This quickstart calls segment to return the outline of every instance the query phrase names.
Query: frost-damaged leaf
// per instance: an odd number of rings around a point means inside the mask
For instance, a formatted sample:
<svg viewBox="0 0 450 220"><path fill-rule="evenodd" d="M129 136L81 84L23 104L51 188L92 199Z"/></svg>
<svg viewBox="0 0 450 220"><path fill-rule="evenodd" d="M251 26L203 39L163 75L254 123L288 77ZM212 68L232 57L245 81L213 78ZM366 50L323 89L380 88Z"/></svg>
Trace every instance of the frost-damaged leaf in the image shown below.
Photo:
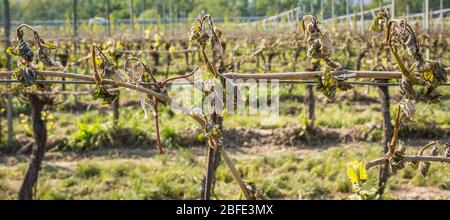
<svg viewBox="0 0 450 220"><path fill-rule="evenodd" d="M415 116L416 108L413 100L407 99L402 99L399 105L402 111L402 115L410 122L415 121Z"/></svg>
<svg viewBox="0 0 450 220"><path fill-rule="evenodd" d="M36 80L45 80L45 78L41 75L39 75L36 69L24 67L19 69L15 70L12 75L20 82L22 86L27 87L31 87L29 86L35 85L37 89L41 90L45 90L49 88L50 87L46 84L42 83L36 83Z"/></svg>
<svg viewBox="0 0 450 220"><path fill-rule="evenodd" d="M119 97L117 96L119 95L114 95L110 93L107 89L101 86L97 86L93 92L91 94L94 100L101 99L102 99L102 104L110 104Z"/></svg>
<svg viewBox="0 0 450 220"><path fill-rule="evenodd" d="M351 86L351 85L342 79L340 79L332 75L331 70L331 69L327 67L324 71L323 75L320 77L318 77L318 84L316 88L316 89L324 94L329 100L334 100L335 96L337 90L342 91L346 91L354 87Z"/></svg>
<svg viewBox="0 0 450 220"><path fill-rule="evenodd" d="M139 86L140 83L146 79L143 78L146 73L146 68L144 64L138 59L134 58L128 58L125 63L124 66L125 71L126 75L125 76L126 80L129 81L137 86ZM136 63L132 63L132 61L136 61Z"/></svg>
<svg viewBox="0 0 450 220"><path fill-rule="evenodd" d="M305 38L307 45L308 50L307 53L308 57L314 61L319 60L325 64L325 68L323 72L321 77L318 78L318 84L316 89L324 94L328 99L333 100L335 96L337 90L341 91L345 91L353 87L343 79L338 78L332 75L331 72L337 70L343 70L342 65L337 62L332 60L330 57L333 52L333 48L331 39L329 35L322 33L318 25L320 24L315 15L305 15L302 20L302 29L305 34Z"/></svg>
<svg viewBox="0 0 450 220"><path fill-rule="evenodd" d="M154 109L152 105L153 104L151 104L146 101L146 97L145 97L141 95L139 95L139 99L142 110L143 108L144 114L144 119L147 119L148 117L148 109L150 109L150 112L151 110L154 116Z"/></svg>
<svg viewBox="0 0 450 220"><path fill-rule="evenodd" d="M444 66L440 62L430 61L426 61L422 63L417 62L413 65L412 69L414 70L416 74L421 75L425 83L427 88L426 93L421 97L431 103L439 103L440 99L443 95L435 90L438 87L447 81L447 73Z"/></svg>
<svg viewBox="0 0 450 220"><path fill-rule="evenodd" d="M196 44L200 46L205 47L209 38L209 37L208 33L204 30L203 23L203 21L199 19L197 19L194 23L191 29L191 33L190 40L191 43Z"/></svg>
<svg viewBox="0 0 450 220"><path fill-rule="evenodd" d="M431 163L428 161L422 161L424 162L420 162L418 170L420 171L421 175L425 177L428 174ZM429 156L437 156L439 152L439 150L438 146L434 146L431 151L430 150Z"/></svg>
<svg viewBox="0 0 450 220"><path fill-rule="evenodd" d="M416 93L414 89L411 81L406 78L408 77L402 76L400 83L400 93L407 99L409 99L414 100L416 97Z"/></svg>
<svg viewBox="0 0 450 220"><path fill-rule="evenodd" d="M395 152L394 153L389 159L389 163L391 172L394 174L396 174L398 170L402 169L406 166L405 165L404 157L406 149L404 145L403 141L399 140L398 141Z"/></svg>
<svg viewBox="0 0 450 220"><path fill-rule="evenodd" d="M13 75L23 86L28 87L32 85L33 85L37 78L37 75L35 70L31 68L23 68L21 69L17 69L17 70L13 72Z"/></svg>
<svg viewBox="0 0 450 220"><path fill-rule="evenodd" d="M50 52L57 49L56 45L52 42L47 42L42 39L37 31L34 31L34 37L36 41L38 44L39 49L38 50L38 58L45 66L53 68L57 68L61 69L64 68L61 64L61 63L54 61L51 57Z"/></svg>
<svg viewBox="0 0 450 220"><path fill-rule="evenodd" d="M136 85L136 87L144 87L140 83L147 83L151 82L156 83L156 81L150 72L149 68L143 62L136 58L132 57L128 58L124 64L125 73L125 77L127 81L132 83ZM140 105L144 112L144 119L148 119L148 108L154 116L156 114L153 102L146 95L138 94ZM155 89L150 86L145 86L149 88Z"/></svg>
<svg viewBox="0 0 450 220"><path fill-rule="evenodd" d="M116 82L124 82L125 80L124 74L120 71L117 68L111 61L111 59L106 56L100 48L94 45L93 48L93 57L94 65L98 66L100 69L100 74L96 74L101 80L99 83L104 79L111 79ZM94 70L96 69L95 67Z"/></svg>
<svg viewBox="0 0 450 220"><path fill-rule="evenodd" d="M423 57L421 48L415 32L405 19L391 19L390 15L387 9L383 9L378 13L371 26L371 30L378 32L385 31L385 40L394 56L398 66L402 73L402 79L400 83L400 92L408 99L416 99L416 95L413 88L413 85L419 85L426 86L427 90L422 98L432 103L438 103L441 96L441 94L436 91L436 88L447 81L447 73L444 66L438 62L425 60ZM398 52L400 48L405 49L409 56L413 59L413 63L411 67L407 68Z"/></svg>
<svg viewBox="0 0 450 220"><path fill-rule="evenodd" d="M18 47L19 56L25 61L30 64L31 64L33 60L34 54L33 50L29 47L28 43L23 39L22 38L19 42Z"/></svg>

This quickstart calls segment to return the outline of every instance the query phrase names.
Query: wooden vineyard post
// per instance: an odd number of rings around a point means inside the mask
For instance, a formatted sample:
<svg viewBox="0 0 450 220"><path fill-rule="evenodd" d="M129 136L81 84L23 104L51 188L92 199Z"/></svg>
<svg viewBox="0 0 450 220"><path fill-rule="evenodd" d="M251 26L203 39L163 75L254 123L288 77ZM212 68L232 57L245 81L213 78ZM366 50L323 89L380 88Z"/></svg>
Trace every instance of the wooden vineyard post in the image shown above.
<svg viewBox="0 0 450 220"><path fill-rule="evenodd" d="M133 33L135 29L134 16L134 2L133 0L129 0L129 5L130 21L130 28L131 32L129 33Z"/></svg>
<svg viewBox="0 0 450 220"><path fill-rule="evenodd" d="M75 42L74 46L74 50L73 53L76 58L78 55L79 44L76 42ZM75 95L74 98L74 108L77 109L78 109L79 105L78 100L78 96ZM78 65L74 66L74 70L76 74L78 70L77 66ZM76 92L78 89L78 84L76 84L74 86Z"/></svg>
<svg viewBox="0 0 450 220"><path fill-rule="evenodd" d="M350 6L350 0L346 0L346 15L347 27L350 31L351 27L351 21Z"/></svg>
<svg viewBox="0 0 450 220"><path fill-rule="evenodd" d="M114 100L112 104L113 112L113 125L116 126L118 125L120 114L119 108L120 108L120 90L114 92L118 95L117 96L115 100ZM119 62L119 60L117 59L115 59L115 65L118 66ZM120 87L114 86L114 89L118 89Z"/></svg>
<svg viewBox="0 0 450 220"><path fill-rule="evenodd" d="M424 3L424 10L423 15L424 21L424 25L426 33L429 34L430 30L430 15L429 0L425 0ZM428 48L426 48L425 55L427 57L425 57L428 61L430 58L430 49Z"/></svg>
<svg viewBox="0 0 450 220"><path fill-rule="evenodd" d="M440 0L440 13L439 18L440 30L441 34L444 30L444 15L443 8L444 10L443 0Z"/></svg>
<svg viewBox="0 0 450 220"><path fill-rule="evenodd" d="M395 17L396 15L396 7L395 0L390 0L392 1L391 4L391 13L392 17Z"/></svg>
<svg viewBox="0 0 450 220"><path fill-rule="evenodd" d="M75 37L79 36L77 35L78 27L78 23L77 16L78 18L77 9L77 0L73 0L72 10L73 10L72 12L73 16L73 31L74 37Z"/></svg>
<svg viewBox="0 0 450 220"><path fill-rule="evenodd" d="M324 20L325 19L324 16L324 0L321 0L320 3L320 9L321 19Z"/></svg>
<svg viewBox="0 0 450 220"><path fill-rule="evenodd" d="M315 105L314 90L314 86L312 85L307 85L306 88L307 89L306 92L305 98L308 105L308 129L312 131L315 127Z"/></svg>
<svg viewBox="0 0 450 220"><path fill-rule="evenodd" d="M186 51L184 53L186 66L189 66L189 44L187 43L182 42L181 44L182 48Z"/></svg>
<svg viewBox="0 0 450 220"><path fill-rule="evenodd" d="M9 147L12 143L13 139L13 113L12 98L12 94L8 91L7 98L6 108L7 114L7 130L8 128L7 143ZM10 21L10 9L9 0L3 0L4 6L3 5L4 13L4 45L7 49L10 45L10 30L11 26ZM11 70L11 58L9 54L6 54L6 66L7 70ZM12 77L8 76L8 80ZM10 86L9 84L8 87Z"/></svg>
<svg viewBox="0 0 450 220"><path fill-rule="evenodd" d="M111 36L111 24L110 7L110 0L105 0L105 11L107 22L107 24L105 25L107 36Z"/></svg>
<svg viewBox="0 0 450 220"><path fill-rule="evenodd" d="M313 131L315 127L315 103L314 90L314 86L312 85L307 85L306 87L305 102L308 106L308 129L311 131ZM319 71L321 67L320 66L320 62L314 62L312 68L307 70L311 71Z"/></svg>
<svg viewBox="0 0 450 220"><path fill-rule="evenodd" d="M196 51L192 51L190 54L191 58L190 60L190 64L193 65L195 64Z"/></svg>
<svg viewBox="0 0 450 220"><path fill-rule="evenodd" d="M364 35L365 33L365 26L364 21L365 23L364 12L364 2L363 0L359 0L360 7L360 11L361 15L360 14L360 19L361 27L360 25L361 34Z"/></svg>
<svg viewBox="0 0 450 220"><path fill-rule="evenodd" d="M331 0L331 12L332 16L331 14L332 18L332 30L336 30L336 26L335 21L336 17L335 19L335 4L334 0Z"/></svg>
<svg viewBox="0 0 450 220"><path fill-rule="evenodd" d="M119 110L120 106L120 91L116 91L117 94L117 98L113 101L112 106L113 104L113 125L116 126L118 125L120 112ZM118 87L113 87L116 88Z"/></svg>
<svg viewBox="0 0 450 220"><path fill-rule="evenodd" d="M58 54L57 56L59 57L60 61L60 62L63 66L67 66L68 62L69 62L69 58L70 54L69 55L69 50L68 46L64 49L63 53ZM61 87L61 91L65 92L66 90L66 84L64 83L62 83ZM64 100L67 100L67 95L65 94L63 94ZM64 77L62 77L61 80L64 81L67 79Z"/></svg>
<svg viewBox="0 0 450 220"><path fill-rule="evenodd" d="M78 33L78 23L77 4L77 0L73 0L72 12L73 16L73 37L75 41L74 45L74 49L73 53L75 57L78 57L78 47L79 45L77 41ZM78 109L78 97L76 96L74 96L74 105L75 109ZM75 90L79 89L78 88L78 84L74 85ZM77 71L77 66L74 66L75 70L76 73Z"/></svg>
<svg viewBox="0 0 450 220"><path fill-rule="evenodd" d="M146 8L145 0L141 0L140 5L140 11L141 15L144 15ZM144 20L138 21L140 23L139 27L140 25L140 34L144 34L145 32L145 18L142 19Z"/></svg>
<svg viewBox="0 0 450 220"><path fill-rule="evenodd" d="M153 47L152 51L153 50L151 53L151 55L153 59L155 68L159 66L159 61L160 63L159 57L160 59L160 55L158 51L159 47L155 47L151 46Z"/></svg>
<svg viewBox="0 0 450 220"><path fill-rule="evenodd" d="M166 66L165 75L165 79L168 79L169 77L170 66L171 64L172 58L170 50L171 46L172 45L168 42L167 41L165 45L166 59Z"/></svg>

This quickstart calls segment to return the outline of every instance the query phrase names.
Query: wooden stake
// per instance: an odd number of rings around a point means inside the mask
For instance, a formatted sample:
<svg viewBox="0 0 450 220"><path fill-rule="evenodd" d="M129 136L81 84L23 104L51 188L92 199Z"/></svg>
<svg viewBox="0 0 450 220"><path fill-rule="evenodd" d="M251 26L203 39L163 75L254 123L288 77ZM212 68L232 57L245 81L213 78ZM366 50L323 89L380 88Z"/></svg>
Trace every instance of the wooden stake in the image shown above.
<svg viewBox="0 0 450 220"><path fill-rule="evenodd" d="M9 146L12 144L13 138L13 113L12 98L12 94L8 92L7 99L6 107L7 115L7 124L8 132L7 143ZM10 12L10 8L9 1L7 0L3 0L4 5L3 10L4 8L4 45L7 49L10 45ZM6 68L7 70L11 70L11 59L10 55L6 54ZM6 78L11 79L11 75ZM7 84L8 88L11 86Z"/></svg>

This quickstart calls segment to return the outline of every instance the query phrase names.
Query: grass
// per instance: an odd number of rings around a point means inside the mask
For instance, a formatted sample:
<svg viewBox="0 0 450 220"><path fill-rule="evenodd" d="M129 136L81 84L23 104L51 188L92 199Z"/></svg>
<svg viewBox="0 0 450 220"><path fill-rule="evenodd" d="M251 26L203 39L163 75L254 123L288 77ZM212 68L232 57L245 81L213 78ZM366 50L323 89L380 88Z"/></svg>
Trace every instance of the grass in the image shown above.
<svg viewBox="0 0 450 220"><path fill-rule="evenodd" d="M145 119L143 110L138 106L129 106L120 108L120 118L117 126L112 126L112 112L108 110L110 106L103 106L99 109L94 109L84 112L75 113L64 111L48 110L48 140L66 140L66 147L70 149L99 148L110 146L108 134L115 133L129 133L138 145L147 146L144 140L155 140L154 122L151 113ZM346 99L330 103L320 94L316 92L316 125L327 128L346 129L362 125L376 125L377 129L370 140L378 140L381 135L381 121L380 104L372 102L353 102ZM307 116L307 107L302 100L296 100L295 96L281 101L280 106L280 114L277 120L273 123L263 114L249 115L224 115L224 128L274 128L288 126L304 126L301 118ZM429 105L422 102L417 103L416 123L410 126L411 132L419 130L430 133L427 137L433 138L440 135L432 132L450 132L450 116L449 112L450 100L445 100L441 103ZM161 107L160 123L163 139L167 140L168 145L179 146L179 136L189 127L200 127L194 120L184 114L173 114L169 107ZM31 118L24 114L19 114L14 121L14 132L17 139L23 138L23 136L32 137ZM290 94L286 85L280 88L281 96L293 96L293 94L303 94L305 87L297 84ZM374 98L378 97L377 88L356 87L358 93ZM450 87L438 89L449 97ZM130 92L128 100L138 100L137 95ZM392 102L391 107L391 113L393 117L397 106ZM392 97L398 95L397 88L391 88ZM89 102L90 97L83 97L80 101ZM123 103L126 99L121 99ZM105 146L104 142L109 142Z"/></svg>
<svg viewBox="0 0 450 220"><path fill-rule="evenodd" d="M165 126L161 131L161 140L164 146L175 148L179 146L181 139L180 135L178 134L176 130L169 126Z"/></svg>
<svg viewBox="0 0 450 220"><path fill-rule="evenodd" d="M199 197L201 179L204 169L203 164L204 160L203 156L196 156L190 149L181 149L169 155L160 155L145 159L111 158L93 158L60 164L56 161L51 161L45 164L40 175L37 195L39 199L195 199ZM381 155L380 148L371 144L361 144L361 146L344 147L338 146L318 151L313 151L301 154L292 148L282 153L275 153L265 152L255 157L232 155L238 169L246 179L253 180L273 199L347 199L351 192L350 183L345 172L346 164L350 161L375 159ZM387 195L390 199L392 190L406 186L434 186L448 191L450 184L450 167L436 163L432 165L428 177L424 178L416 171L408 167L402 170L394 177L389 180ZM21 162L13 166L0 166L0 199L14 199L27 164ZM239 199L239 189L227 167L222 164L217 173L217 182L214 194L214 199ZM378 169L369 170L369 185L377 185Z"/></svg>

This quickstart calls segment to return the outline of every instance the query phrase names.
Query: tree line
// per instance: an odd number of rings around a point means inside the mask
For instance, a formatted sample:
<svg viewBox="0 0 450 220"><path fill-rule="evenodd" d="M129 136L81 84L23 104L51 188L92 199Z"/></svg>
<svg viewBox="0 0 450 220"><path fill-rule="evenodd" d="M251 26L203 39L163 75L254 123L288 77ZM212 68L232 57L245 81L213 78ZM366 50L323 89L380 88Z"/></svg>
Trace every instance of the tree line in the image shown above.
<svg viewBox="0 0 450 220"><path fill-rule="evenodd" d="M332 0L229 0L60 0L56 1L52 0L10 0L10 4L12 20L28 21L37 20L68 19L72 19L72 9L73 1L77 1L78 13L78 19L89 19L95 17L104 17L106 13L106 2L109 1L110 7L111 17L115 19L128 19L131 17L138 19L171 18L193 18L203 11L217 17L238 17L261 16L270 16L293 8L301 5L307 13L313 11L317 13L322 7L325 15L331 15L331 4ZM396 0L397 8L396 12L400 15L405 14L407 4L411 13L421 12L423 7L423 0ZM335 13L341 15L346 13L346 3L350 2L351 11L359 11L359 0L334 0L335 4ZM365 8L368 9L391 3L391 0L364 0ZM429 0L430 4L430 8L435 10L440 8L440 0ZM443 0L444 8L450 7L450 1ZM3 13L3 5L0 5L0 13Z"/></svg>

